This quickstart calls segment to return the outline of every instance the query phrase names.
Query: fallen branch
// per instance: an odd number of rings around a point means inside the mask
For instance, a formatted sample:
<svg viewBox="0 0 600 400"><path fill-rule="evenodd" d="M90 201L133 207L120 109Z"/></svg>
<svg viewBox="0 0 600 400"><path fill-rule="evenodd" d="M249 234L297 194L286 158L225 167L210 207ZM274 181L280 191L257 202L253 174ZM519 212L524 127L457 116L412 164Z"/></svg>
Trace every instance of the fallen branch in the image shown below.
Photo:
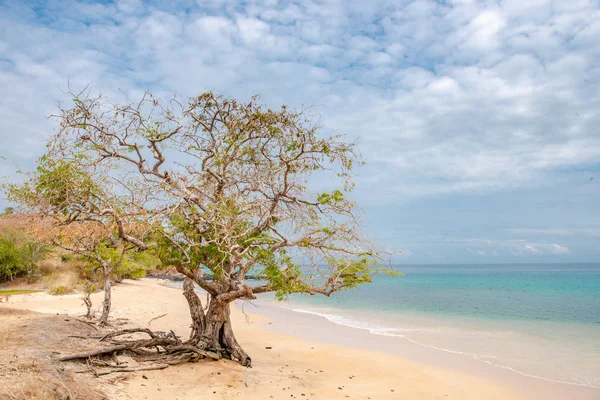
<svg viewBox="0 0 600 400"><path fill-rule="evenodd" d="M71 338L88 339L99 339L99 337L91 336L85 336L73 335L69 335L67 336Z"/></svg>
<svg viewBox="0 0 600 400"><path fill-rule="evenodd" d="M100 341L128 334L139 333L145 333L149 335L151 339L139 340L128 340L119 342L113 341L114 345L85 352L61 356L58 360L65 361L83 359L88 360L92 357L111 355L115 361L116 352L128 352L137 354L143 357L145 361L161 361L167 364L175 363L175 364L187 361L196 361L203 358L210 358L216 360L221 359L221 354L213 351L206 350L202 347L183 343L172 331L168 333L158 331L154 332L144 328L134 328L110 333L101 338Z"/></svg>
<svg viewBox="0 0 600 400"><path fill-rule="evenodd" d="M155 370L160 370L168 368L170 366L167 364L160 364L162 365L148 366L136 368L121 368L108 370L98 371L93 371L96 376L100 376L107 375L112 373L121 372L135 372ZM87 373L92 371L87 369L80 371L75 371L75 373Z"/></svg>
<svg viewBox="0 0 600 400"><path fill-rule="evenodd" d="M217 353L210 351L202 350L196 347L189 345L185 345L175 346L171 347L168 349L170 353L183 352L193 352L198 354L207 358L211 358L217 360L221 359L221 356Z"/></svg>
<svg viewBox="0 0 600 400"><path fill-rule="evenodd" d="M86 359L92 357L111 353L119 351L124 350L130 347L130 345L126 344L114 346L107 348L94 350L82 353L77 353L63 356L59 358L59 361L67 361L81 359Z"/></svg>
<svg viewBox="0 0 600 400"><path fill-rule="evenodd" d="M119 336L136 333L145 333L149 335L150 337L154 339L156 337L154 333L150 330L145 328L134 328L132 329L126 329L110 333L104 336L100 339L100 341L104 341L106 339L110 339Z"/></svg>
<svg viewBox="0 0 600 400"><path fill-rule="evenodd" d="M154 321L167 315L166 313L164 314L163 314L159 316L153 318L148 322L148 326Z"/></svg>
<svg viewBox="0 0 600 400"><path fill-rule="evenodd" d="M127 363L119 363L117 362L111 363L101 360L92 360L91 363L94 366L101 367L122 368L126 368L128 367Z"/></svg>
<svg viewBox="0 0 600 400"><path fill-rule="evenodd" d="M99 329L93 322L87 321L82 320L78 318L72 318L75 320L79 322L87 325L91 327L96 330L100 330Z"/></svg>

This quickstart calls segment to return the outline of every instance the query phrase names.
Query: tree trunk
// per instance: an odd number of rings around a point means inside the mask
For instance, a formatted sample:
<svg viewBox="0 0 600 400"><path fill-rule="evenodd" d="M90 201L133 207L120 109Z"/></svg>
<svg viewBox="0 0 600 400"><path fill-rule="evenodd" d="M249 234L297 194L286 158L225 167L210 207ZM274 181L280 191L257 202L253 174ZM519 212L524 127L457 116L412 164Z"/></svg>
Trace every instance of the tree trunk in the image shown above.
<svg viewBox="0 0 600 400"><path fill-rule="evenodd" d="M191 340L197 336L197 333L202 333L205 328L205 317L203 308L200 300L194 289L194 282L190 279L186 277L184 281L183 288L184 292L183 293L188 303L192 320L190 339Z"/></svg>
<svg viewBox="0 0 600 400"><path fill-rule="evenodd" d="M87 309L86 318L91 319L92 317L92 304L93 306L91 299L91 291L87 291L83 297L84 304L85 304Z"/></svg>
<svg viewBox="0 0 600 400"><path fill-rule="evenodd" d="M109 267L106 265L103 266L105 283L104 290L104 297L101 317L99 321L101 325L108 325L108 319L111 308L111 290L110 271Z"/></svg>
<svg viewBox="0 0 600 400"><path fill-rule="evenodd" d="M201 349L207 351L211 351L219 354L224 358L236 360L242 365L246 367L251 367L251 359L239 344L236 339L232 327L230 317L230 302L220 300L215 296L211 296L208 309L205 313L200 300L194 290L194 286L191 280L184 281L184 295L188 302L192 319L192 332L188 343Z"/></svg>

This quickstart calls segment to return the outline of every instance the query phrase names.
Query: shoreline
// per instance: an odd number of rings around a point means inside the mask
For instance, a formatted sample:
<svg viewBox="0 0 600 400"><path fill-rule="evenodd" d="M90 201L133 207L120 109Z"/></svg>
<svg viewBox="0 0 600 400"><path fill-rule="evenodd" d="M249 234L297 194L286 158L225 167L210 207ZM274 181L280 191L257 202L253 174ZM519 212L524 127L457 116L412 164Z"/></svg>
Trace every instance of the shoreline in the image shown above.
<svg viewBox="0 0 600 400"><path fill-rule="evenodd" d="M559 400L567 398L574 399L600 399L600 388L590 385L555 380L527 373L483 359L474 354L437 347L422 343L408 337L371 332L371 329L345 325L331 320L323 315L309 311L287 308L267 300L254 301L252 312L266 317L273 321L265 327L273 332L297 337L306 340L355 348L395 355L404 359L463 373L483 379L492 383L507 386L528 398L544 400L553 399ZM335 341L328 339L327 332L336 337Z"/></svg>
<svg viewBox="0 0 600 400"><path fill-rule="evenodd" d="M244 302L232 308L232 322L237 339L253 359L254 368L248 369L228 360L183 365L143 374L130 374L125 381L105 386L110 399L149 399L176 398L180 400L201 398L212 399L289 399L293 398L362 399L420 399L443 398L466 399L497 399L556 398L587 399L598 398L598 391L585 388L560 388L558 384L544 382L546 389L540 392L540 384L528 382L525 388L508 381L481 374L435 351L433 355L413 344L400 346L397 338L375 335L363 330L337 325L325 319L284 309L277 305L257 304L251 308ZM189 314L185 300L178 290L155 279L143 279L138 281L127 281L115 286L113 295L114 307L113 318L126 318L130 325L167 331L171 329L184 338L189 334ZM52 313L81 314L85 309L78 295L62 296L50 296L46 294L32 294L10 300L0 306ZM92 297L96 307L100 304L101 294L97 293ZM543 396L547 392L553 396Z"/></svg>
<svg viewBox="0 0 600 400"><path fill-rule="evenodd" d="M419 346L443 352L472 358L479 362L489 364L499 368L508 370L517 374L549 382L590 388L600 390L599 385L557 379L520 370L519 368L488 360L497 358L496 356L484 355L470 351L441 347L437 344L426 343L419 337L408 337L415 331L428 331L447 335L447 329L462 329L472 333L475 323L480 322L484 323L489 321L476 321L472 319L468 322L469 326L457 326L455 321L451 324L440 326L438 321L444 321L445 315L419 315L421 324L426 318L429 324L436 321L436 327L425 325L416 326L408 324L409 328L396 328L390 327L395 321L389 323L380 321L376 323L353 316L348 316L343 314L345 310L332 308L325 310L314 310L311 305L294 302L290 305L285 302L265 301L261 300L255 301L266 307L275 306L291 312L311 315L319 319L324 319L331 323L354 330L366 331L372 335L390 337L408 341ZM508 330L513 335L515 327L509 325ZM481 329L486 332L489 327L483 328L477 325L474 329ZM492 320L497 329L498 324L503 322ZM595 324L589 324L583 326L595 328ZM451 338L447 344L456 345ZM551 324L560 325L552 320ZM570 323L561 323L570 327ZM414 318L414 313L408 316ZM404 314L398 319L406 317ZM524 321L518 321L521 325ZM501 333L506 332L503 328ZM337 310L341 314L336 314ZM514 321L506 321L510 323Z"/></svg>

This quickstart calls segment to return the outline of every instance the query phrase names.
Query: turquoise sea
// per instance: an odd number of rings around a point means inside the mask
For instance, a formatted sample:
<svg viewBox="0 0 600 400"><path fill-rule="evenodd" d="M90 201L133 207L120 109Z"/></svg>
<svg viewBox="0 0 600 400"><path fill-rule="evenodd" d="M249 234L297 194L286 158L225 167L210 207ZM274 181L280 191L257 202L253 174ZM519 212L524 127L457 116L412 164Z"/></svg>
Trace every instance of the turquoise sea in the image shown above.
<svg viewBox="0 0 600 400"><path fill-rule="evenodd" d="M394 336L441 351L460 354L522 374L548 380L600 388L600 264L521 264L517 265L402 265L397 267L406 275L402 277L377 276L372 284L364 285L355 290L337 293L333 297L294 295L283 306L301 312L319 315L339 324L367 330L376 335Z"/></svg>

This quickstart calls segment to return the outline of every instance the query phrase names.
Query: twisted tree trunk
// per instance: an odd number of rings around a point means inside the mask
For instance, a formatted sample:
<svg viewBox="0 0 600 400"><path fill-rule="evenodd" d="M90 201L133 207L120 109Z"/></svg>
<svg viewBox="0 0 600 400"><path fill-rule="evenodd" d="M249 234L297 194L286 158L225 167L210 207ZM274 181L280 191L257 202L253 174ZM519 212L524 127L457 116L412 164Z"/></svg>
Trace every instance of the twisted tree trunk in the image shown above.
<svg viewBox="0 0 600 400"><path fill-rule="evenodd" d="M206 325L204 312L201 301L195 292L194 287L194 282L190 279L186 277L184 281L183 288L184 289L183 293L188 303L192 320L192 328L190 336L190 341L195 337L197 333L202 333L204 330Z"/></svg>
<svg viewBox="0 0 600 400"><path fill-rule="evenodd" d="M194 290L193 281L188 278L184 282L184 295L188 302L192 319L192 332L188 344L195 346L202 350L214 352L227 359L236 360L242 365L248 367L252 367L251 359L239 344L236 339L232 327L230 317L230 305L232 301L225 301L218 298L218 296L210 296L208 308L205 312L202 306L201 301Z"/></svg>
<svg viewBox="0 0 600 400"><path fill-rule="evenodd" d="M86 318L91 319L92 317L92 306L93 306L91 298L91 291L86 291L83 297L83 300L85 305L87 309Z"/></svg>

